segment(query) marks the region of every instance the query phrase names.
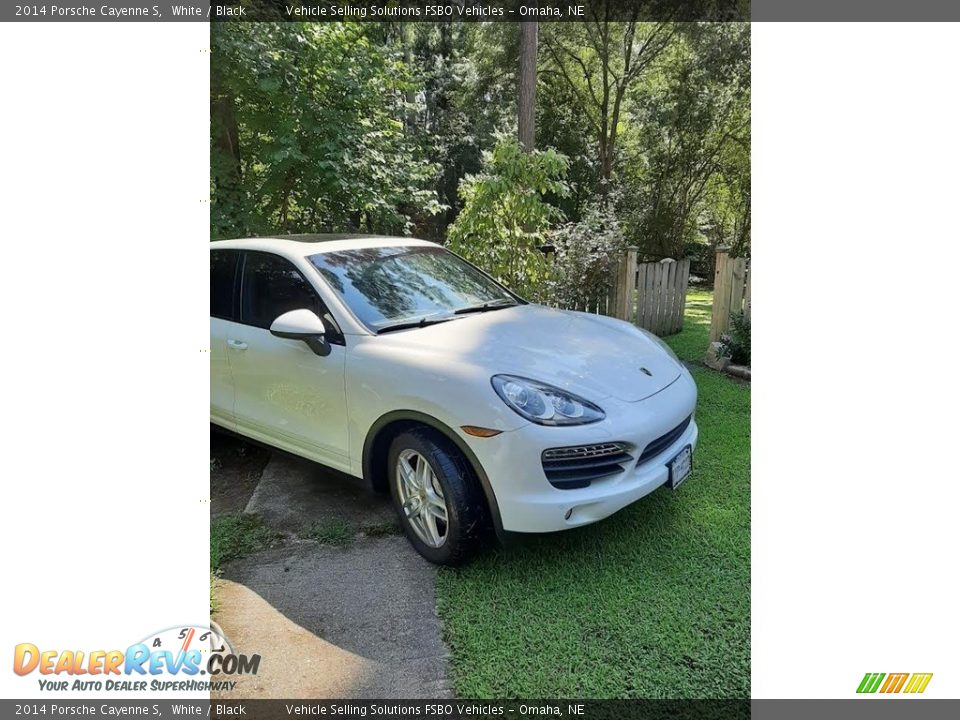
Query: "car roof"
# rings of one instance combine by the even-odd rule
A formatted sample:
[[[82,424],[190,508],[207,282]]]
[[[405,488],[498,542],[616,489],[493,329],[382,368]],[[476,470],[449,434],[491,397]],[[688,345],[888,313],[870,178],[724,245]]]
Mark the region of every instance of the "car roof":
[[[302,234],[280,235],[211,241],[211,249],[235,249],[260,250],[298,256],[306,256],[335,251],[376,247],[411,246],[437,246],[436,243],[414,238],[376,235],[348,234]]]

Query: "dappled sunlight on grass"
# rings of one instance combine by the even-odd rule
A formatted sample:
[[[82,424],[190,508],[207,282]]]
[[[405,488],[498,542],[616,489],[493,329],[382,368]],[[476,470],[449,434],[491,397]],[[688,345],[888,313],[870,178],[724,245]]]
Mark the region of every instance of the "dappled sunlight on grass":
[[[691,362],[697,362],[702,361],[708,347],[713,295],[712,290],[692,289],[688,290],[683,329],[680,333],[664,338],[681,359]]]

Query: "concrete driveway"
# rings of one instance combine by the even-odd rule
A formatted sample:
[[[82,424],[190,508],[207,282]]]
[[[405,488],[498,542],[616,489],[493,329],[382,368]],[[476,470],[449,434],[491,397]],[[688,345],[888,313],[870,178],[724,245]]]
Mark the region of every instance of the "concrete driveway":
[[[448,652],[443,644],[435,608],[435,568],[418,556],[395,526],[395,516],[388,499],[351,486],[345,479],[306,461],[279,452],[272,455],[245,509],[261,515],[267,526],[285,534],[285,545],[225,565],[216,591],[220,609],[213,618],[240,652],[262,655],[259,674],[240,678],[236,689],[223,698],[439,698],[451,696],[447,676]],[[345,544],[333,547],[302,538],[311,528],[328,523],[349,527],[355,536]]]

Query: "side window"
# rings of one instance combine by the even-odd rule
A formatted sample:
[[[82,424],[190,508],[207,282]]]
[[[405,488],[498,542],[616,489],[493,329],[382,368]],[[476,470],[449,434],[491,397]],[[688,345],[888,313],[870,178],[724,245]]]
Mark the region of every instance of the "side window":
[[[227,320],[234,320],[234,292],[236,275],[240,253],[235,250],[217,250],[211,251],[210,258],[211,275],[210,280],[210,316]]]
[[[241,307],[241,322],[261,328],[268,329],[274,320],[285,312],[303,308],[313,310],[324,322],[330,342],[342,344],[342,333],[315,290],[292,263],[281,257],[267,253],[250,251],[246,255],[243,272]]]

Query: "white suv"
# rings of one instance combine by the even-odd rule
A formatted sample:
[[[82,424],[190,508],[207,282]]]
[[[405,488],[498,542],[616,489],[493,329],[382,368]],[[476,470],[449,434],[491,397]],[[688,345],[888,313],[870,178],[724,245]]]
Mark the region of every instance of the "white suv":
[[[308,235],[211,242],[211,422],[365,480],[373,490],[390,493],[407,536],[421,555],[438,564],[461,563],[489,537],[489,531],[550,532],[581,526],[606,517],[661,486],[677,487],[690,473],[698,432],[694,418],[696,387],[688,371],[660,339],[623,321],[527,303],[471,264],[433,243],[408,238]]]

